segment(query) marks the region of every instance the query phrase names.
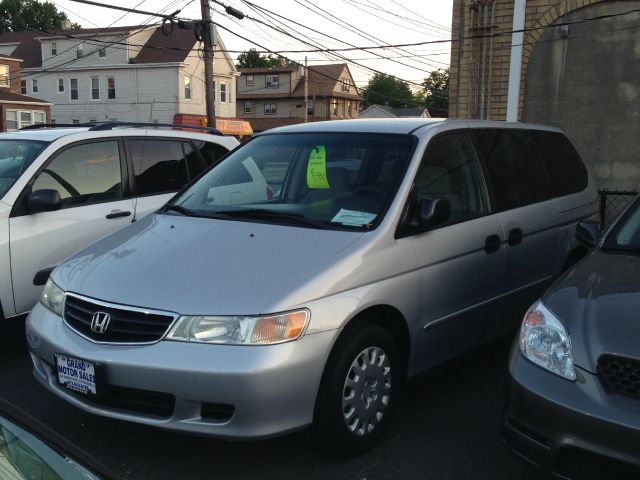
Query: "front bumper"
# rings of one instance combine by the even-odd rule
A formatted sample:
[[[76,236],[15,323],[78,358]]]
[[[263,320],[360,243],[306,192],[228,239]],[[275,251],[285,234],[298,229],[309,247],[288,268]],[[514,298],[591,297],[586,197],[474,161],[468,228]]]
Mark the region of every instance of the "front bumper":
[[[577,382],[571,382],[544,370],[524,358],[515,343],[510,356],[510,382],[503,420],[503,436],[507,446],[524,459],[557,478],[574,479],[640,479],[640,404],[638,400],[606,391],[596,376],[577,367]]]
[[[28,344],[34,366],[34,375],[46,388],[73,405],[95,414],[170,429],[233,439],[252,439],[272,436],[302,428],[312,422],[315,400],[326,360],[337,335],[337,330],[307,335],[293,342],[267,346],[232,346],[163,341],[151,345],[123,346],[98,344],[88,341],[68,328],[59,317],[38,304],[27,317],[26,328]],[[54,354],[68,355],[93,362],[100,367],[99,390],[117,390],[119,395],[135,397],[106,404],[72,392],[57,383]],[[146,401],[145,392],[154,392],[173,399],[172,407],[166,415],[128,408],[136,402]],[[213,415],[204,415],[212,409],[217,412]],[[220,411],[219,406],[227,408]]]

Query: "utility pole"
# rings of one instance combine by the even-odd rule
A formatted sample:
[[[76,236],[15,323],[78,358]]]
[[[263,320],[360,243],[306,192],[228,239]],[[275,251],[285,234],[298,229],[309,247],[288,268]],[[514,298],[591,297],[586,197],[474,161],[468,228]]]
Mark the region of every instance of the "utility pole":
[[[201,6],[203,29],[203,37],[204,47],[203,56],[205,71],[204,79],[205,81],[206,110],[208,125],[209,127],[216,128],[215,113],[215,98],[214,77],[213,60],[214,32],[210,9],[209,0],[201,0]]]
[[[307,60],[307,56],[305,56],[304,79],[304,122],[307,123],[308,119],[308,77]]]

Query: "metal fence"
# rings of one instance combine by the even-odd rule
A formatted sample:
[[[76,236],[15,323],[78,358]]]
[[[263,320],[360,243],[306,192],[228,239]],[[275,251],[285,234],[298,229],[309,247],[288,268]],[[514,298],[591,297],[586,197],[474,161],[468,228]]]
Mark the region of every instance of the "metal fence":
[[[599,191],[600,203],[600,220],[601,228],[606,229],[612,224],[627,206],[631,203],[638,193],[633,191],[614,191],[605,189]]]

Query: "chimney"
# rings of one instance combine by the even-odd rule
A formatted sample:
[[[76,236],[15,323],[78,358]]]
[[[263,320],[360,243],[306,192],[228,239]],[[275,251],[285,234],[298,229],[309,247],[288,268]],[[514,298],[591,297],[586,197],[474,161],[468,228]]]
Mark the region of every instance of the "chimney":
[[[61,21],[61,29],[65,31],[71,30],[72,24],[70,20],[69,19],[65,19]]]

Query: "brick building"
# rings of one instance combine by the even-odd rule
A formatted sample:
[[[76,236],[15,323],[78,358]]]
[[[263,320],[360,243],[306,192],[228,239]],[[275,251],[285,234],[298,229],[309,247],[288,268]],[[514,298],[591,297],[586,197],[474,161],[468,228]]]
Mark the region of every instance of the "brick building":
[[[41,123],[46,123],[50,117],[51,104],[42,100],[24,95],[22,94],[21,79],[21,68],[22,60],[6,56],[0,55],[0,131],[4,132],[18,129],[25,126]]]
[[[449,117],[503,120],[507,118],[510,69],[515,5],[524,3],[523,41],[514,41],[516,55],[521,47],[520,69],[519,85],[514,75],[514,92],[519,90],[519,101],[511,103],[519,121],[556,125],[564,129],[591,167],[600,188],[640,190],[640,160],[636,152],[637,140],[640,136],[640,60],[639,0],[453,0],[452,43]]]

